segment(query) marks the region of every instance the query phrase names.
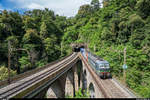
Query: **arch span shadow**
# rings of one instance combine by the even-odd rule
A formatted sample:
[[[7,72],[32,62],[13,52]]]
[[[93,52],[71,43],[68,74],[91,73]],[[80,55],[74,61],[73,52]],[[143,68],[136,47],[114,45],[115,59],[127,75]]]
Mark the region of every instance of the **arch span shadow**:
[[[95,98],[95,90],[93,84],[94,83],[90,83],[89,88],[90,98]]]

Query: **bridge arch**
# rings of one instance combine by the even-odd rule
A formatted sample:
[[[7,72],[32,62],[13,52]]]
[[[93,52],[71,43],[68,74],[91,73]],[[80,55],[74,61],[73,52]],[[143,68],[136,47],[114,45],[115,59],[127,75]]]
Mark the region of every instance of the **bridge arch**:
[[[80,60],[78,60],[76,66],[77,64],[77,69],[78,81],[79,88],[82,88],[82,78],[83,74],[82,76],[83,72],[83,68],[82,61]]]
[[[58,98],[63,97],[62,94],[62,88],[59,82],[57,81],[55,81],[50,87],[47,91],[46,96],[48,98]]]
[[[85,78],[87,75],[87,73],[85,69],[84,72]]]
[[[87,90],[87,84],[88,86],[87,81],[87,73],[86,69],[84,69],[83,74],[83,81],[82,79],[83,83],[82,81],[83,85],[83,89],[82,87],[83,90]]]
[[[72,68],[67,72],[66,82],[65,87],[65,95],[68,96],[74,96],[74,74]]]
[[[90,98],[95,98],[95,90],[93,84],[94,83],[90,83],[89,88]]]

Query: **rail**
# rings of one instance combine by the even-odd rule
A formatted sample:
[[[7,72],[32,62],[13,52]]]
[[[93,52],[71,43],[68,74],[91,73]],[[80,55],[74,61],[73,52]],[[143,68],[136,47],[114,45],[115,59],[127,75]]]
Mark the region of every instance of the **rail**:
[[[12,78],[12,83],[5,87],[1,89],[0,94],[0,98],[4,98],[3,99],[10,97],[14,97],[14,95],[20,98],[20,94],[15,94],[19,92],[21,93],[21,95],[26,94],[25,97],[27,96],[27,97],[31,95],[32,93],[36,91],[41,87],[48,82],[52,82],[61,75],[70,69],[76,62],[79,58],[83,61],[91,75],[97,87],[101,92],[104,98],[123,98],[127,97],[131,98],[134,96],[132,96],[124,90],[121,89],[116,83],[111,80],[113,79],[104,80],[100,79],[98,75],[95,72],[90,66],[86,59],[85,59],[80,52],[77,57],[77,53],[72,53],[72,54],[53,62],[48,64],[43,67],[36,69],[30,71],[22,74],[18,76]],[[23,81],[21,80],[19,79],[23,79]],[[6,81],[3,82],[7,82],[7,79]],[[2,84],[1,82],[0,85]],[[66,67],[67,66],[69,67]],[[31,77],[28,77],[29,76]],[[51,83],[48,83],[49,84]],[[31,89],[28,89],[29,88]]]
[[[29,71],[23,73],[10,78],[10,82],[12,82],[10,84],[15,82],[19,80],[29,76],[36,73],[49,67],[50,66],[51,66],[63,60],[73,54],[73,52],[69,55],[59,59],[44,66],[39,68],[33,69]],[[0,88],[5,87],[3,86],[9,85],[8,80],[3,80],[5,81],[0,81]]]
[[[28,77],[21,82],[22,81],[18,82],[17,82],[13,84],[10,85],[13,85],[8,87],[10,88],[4,87],[3,90],[0,91],[0,98],[4,98],[2,99],[8,98],[8,97],[13,95],[19,91],[20,91],[25,88],[31,85],[32,85],[40,80],[42,81],[39,82],[43,82],[42,80],[47,79],[45,78],[49,76],[54,77],[53,74],[56,75],[58,71],[61,71],[61,69],[65,68],[61,66],[67,65],[66,66],[69,64],[73,64],[72,63],[75,59],[76,61],[75,57],[75,55],[77,59],[77,55],[75,54],[72,55],[70,55],[70,57],[68,56],[69,59],[67,59],[63,61],[58,65],[54,65],[51,69],[51,67],[47,69],[44,71],[42,71],[37,74],[37,72],[34,76],[33,74],[33,78],[31,75],[31,78],[28,78]],[[66,56],[65,58],[67,58]]]
[[[38,82],[38,81],[47,77],[47,76],[54,75],[51,73],[55,73],[56,76],[56,71],[58,71],[64,68],[61,66],[63,66],[67,64],[67,66],[69,62],[71,65],[72,62],[70,61],[74,59],[76,55],[71,55],[73,56],[69,56],[71,57],[55,67],[53,65],[53,68],[49,69],[44,72],[44,71],[38,75],[35,76],[34,74],[35,77],[31,77],[33,78],[27,80],[25,79],[27,81],[23,81],[22,83],[19,82],[15,84],[17,85],[14,84],[10,87],[12,88],[7,88],[6,86],[6,91],[4,88],[3,91],[0,92],[0,98],[4,98],[2,99],[8,98],[8,97],[13,95],[19,91],[29,86],[34,83]],[[40,82],[42,82],[41,80]]]

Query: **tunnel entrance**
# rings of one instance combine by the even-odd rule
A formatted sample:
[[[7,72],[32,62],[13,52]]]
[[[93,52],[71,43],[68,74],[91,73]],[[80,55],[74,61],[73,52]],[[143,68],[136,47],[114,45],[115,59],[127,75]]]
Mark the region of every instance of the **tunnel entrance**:
[[[87,45],[84,43],[73,43],[72,45],[71,43],[72,51],[75,52],[80,52],[80,48],[87,48]]]

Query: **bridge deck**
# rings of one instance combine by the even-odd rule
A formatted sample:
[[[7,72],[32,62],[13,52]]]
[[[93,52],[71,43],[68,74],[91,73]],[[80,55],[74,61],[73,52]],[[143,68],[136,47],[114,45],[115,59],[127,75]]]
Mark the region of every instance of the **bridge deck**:
[[[69,62],[70,64],[70,62],[75,60],[77,58],[77,54],[75,53],[72,54],[72,55],[61,61],[49,67],[34,74],[21,80],[17,81],[16,82],[9,85],[5,87],[0,89],[0,98],[8,98],[13,97],[18,94],[18,93],[27,89],[28,88],[29,88],[34,85],[37,84],[47,77],[56,75],[56,71],[58,71],[62,69],[63,67],[68,65]]]
[[[30,76],[24,78],[8,85],[7,86],[0,89],[0,98],[4,98],[19,97],[25,97],[30,94],[31,94],[31,91],[39,89],[40,86],[45,86],[43,85],[50,81],[54,81],[56,77],[60,76],[72,67],[71,65],[77,62],[75,61],[78,60],[80,58],[85,64],[91,75],[92,76],[95,83],[99,89],[103,94],[104,97],[109,98],[133,98],[137,97],[133,95],[120,86],[119,84],[112,79],[108,79],[104,80],[100,79],[99,77],[90,66],[88,63],[80,53],[73,53],[73,54],[62,60],[42,70],[35,73]],[[68,66],[70,67],[65,67]]]

